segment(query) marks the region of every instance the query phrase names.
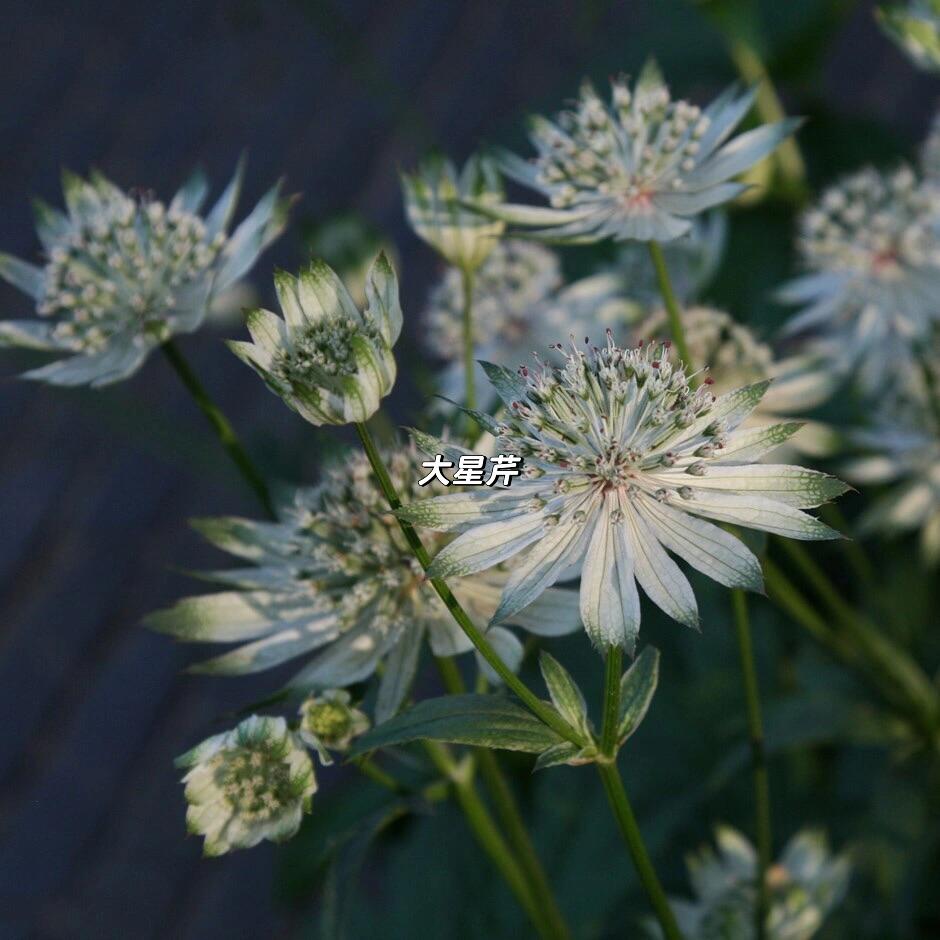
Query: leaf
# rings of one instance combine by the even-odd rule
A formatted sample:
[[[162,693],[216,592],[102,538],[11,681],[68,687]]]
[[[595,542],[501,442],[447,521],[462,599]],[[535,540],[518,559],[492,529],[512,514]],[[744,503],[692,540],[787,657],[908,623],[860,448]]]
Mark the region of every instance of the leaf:
[[[633,733],[645,717],[658,683],[659,651],[653,647],[647,646],[623,675],[620,686],[620,704],[618,734],[621,743]]]
[[[442,697],[423,701],[357,739],[348,756],[355,757],[379,748],[425,739],[535,753],[539,753],[562,741],[557,734],[523,708],[503,696],[466,694]]]
[[[556,708],[569,724],[589,735],[589,730],[586,703],[580,689],[566,669],[552,656],[547,651],[541,651],[539,665],[552,701]]]

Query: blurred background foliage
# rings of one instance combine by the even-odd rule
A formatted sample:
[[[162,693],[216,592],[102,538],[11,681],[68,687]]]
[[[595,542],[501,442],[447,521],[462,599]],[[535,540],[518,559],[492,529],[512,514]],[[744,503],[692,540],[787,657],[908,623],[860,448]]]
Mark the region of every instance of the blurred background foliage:
[[[331,89],[333,109],[357,111],[334,140],[327,120],[309,122],[287,156],[288,188],[304,190],[289,236],[256,268],[254,280],[267,300],[271,263],[294,267],[314,253],[344,273],[355,272],[379,244],[396,243],[402,263],[407,335],[398,348],[401,380],[391,404],[396,421],[414,424],[434,367],[420,347],[417,314],[436,271],[432,257],[405,229],[397,197],[396,166],[436,147],[459,159],[481,142],[524,148],[524,112],[552,112],[585,75],[600,83],[611,73],[635,73],[648,54],[656,55],[673,90],[698,101],[737,77],[728,35],[743,36],[759,51],[790,112],[808,117],[799,139],[812,190],[870,160],[882,166],[910,156],[933,111],[938,82],[913,77],[871,23],[871,5],[843,0],[810,0],[521,3],[513,14],[493,2],[392,5],[294,0],[285,21],[309,40],[317,75],[274,69],[260,77],[300,86],[256,88],[249,107],[262,125],[265,96],[278,101],[281,140],[249,139],[251,184],[259,191],[283,166],[279,145],[291,136],[290,122],[318,103],[317,80]],[[820,933],[821,940],[940,937],[940,777],[935,759],[906,753],[891,742],[890,717],[869,687],[815,646],[800,629],[763,599],[751,605],[765,705],[777,845],[806,824],[825,827],[835,848],[850,851],[855,870],[847,901]],[[330,776],[298,838],[276,852],[275,906],[298,936],[414,938],[436,938],[523,937],[529,929],[498,876],[485,864],[451,804],[406,801],[349,772]],[[710,839],[714,824],[725,821],[753,836],[738,666],[727,594],[709,580],[692,575],[702,614],[703,635],[689,633],[644,602],[644,638],[662,649],[661,684],[648,719],[620,756],[623,774],[658,868],[671,894],[689,893],[683,855]],[[566,767],[532,775],[530,758],[507,757],[561,907],[581,938],[634,937],[647,907],[591,769]],[[812,553],[851,602],[935,675],[940,663],[940,583],[923,568],[912,540],[867,543],[873,576],[861,577],[843,544],[814,544]],[[794,272],[792,193],[774,194],[732,212],[724,262],[704,298],[768,335],[784,320],[770,292]],[[180,425],[161,411],[162,398],[145,376],[132,383],[133,408],[126,408],[128,389],[67,393],[72,406],[97,426],[210,480],[216,505],[189,507],[201,515],[235,509],[228,473],[198,422]],[[252,412],[246,436],[268,471],[289,481],[311,482],[321,461],[342,454],[335,435],[292,424],[277,401],[265,398]],[[51,165],[100,163],[121,181],[135,147],[96,153],[93,122],[78,119],[78,144],[51,155],[27,182],[49,198]],[[267,6],[243,2],[206,6],[234,39],[203,66],[207,82],[238,59],[239,36],[269,30]],[[441,68],[431,97],[417,98],[406,66],[410,57],[446,60],[460,31],[490,37],[469,71]],[[235,159],[212,151],[183,98],[171,103],[179,127],[165,176],[176,178],[204,151],[217,174]],[[581,633],[546,644],[599,706],[602,668]],[[526,36],[539,16],[574,36],[562,55]],[[571,277],[589,272],[608,255],[603,247],[566,250],[563,260]],[[366,31],[370,15],[409,18],[390,46]],[[5,197],[16,209],[3,228],[24,240],[27,191]],[[216,340],[238,328],[225,321],[198,357],[203,363],[226,355]],[[235,366],[207,377],[225,386],[251,381]],[[850,493],[839,503],[850,524],[867,495]],[[172,745],[177,753],[208,730],[195,722]],[[147,138],[145,111],[127,126],[123,139]],[[395,143],[372,151],[371,126],[380,126]],[[870,73],[871,50],[892,63],[882,76]],[[827,416],[852,417],[855,403],[842,399]],[[427,669],[419,694],[436,694],[434,673]],[[286,55],[303,55],[304,43],[285,38]],[[179,579],[160,588],[168,600],[180,594]],[[527,682],[541,685],[531,658],[525,665]],[[374,159],[390,161],[377,178],[370,171]],[[317,169],[312,186],[303,169],[305,160]],[[245,702],[245,684],[226,700]],[[173,812],[183,841],[182,809]],[[459,144],[448,132],[460,123]],[[331,170],[343,185],[329,187]]]

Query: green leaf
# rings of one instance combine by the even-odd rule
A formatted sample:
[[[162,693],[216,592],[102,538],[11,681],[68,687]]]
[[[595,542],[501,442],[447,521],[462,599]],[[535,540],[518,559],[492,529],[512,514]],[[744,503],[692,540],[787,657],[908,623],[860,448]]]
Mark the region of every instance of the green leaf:
[[[546,651],[540,653],[540,669],[552,701],[556,708],[569,724],[585,733],[589,737],[589,729],[586,704],[582,693],[572,677],[560,663]]]
[[[477,746],[540,753],[563,740],[557,734],[523,708],[503,696],[466,694],[426,700],[377,727],[357,740],[349,753],[349,757],[355,757],[376,749],[426,739]]]
[[[618,734],[621,743],[633,733],[646,715],[658,682],[659,654],[657,649],[647,646],[623,675],[620,686],[620,704]]]

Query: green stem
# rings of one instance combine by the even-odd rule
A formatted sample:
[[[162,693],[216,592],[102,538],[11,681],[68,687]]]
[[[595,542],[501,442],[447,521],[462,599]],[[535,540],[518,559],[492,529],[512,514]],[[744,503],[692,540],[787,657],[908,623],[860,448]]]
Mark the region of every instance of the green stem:
[[[874,567],[859,542],[855,539],[845,538],[840,544],[845,551],[856,577],[862,585],[871,585],[875,583],[876,577]],[[851,528],[850,523],[842,512],[837,503],[831,502],[820,507],[819,513],[822,520],[840,532],[846,532]]]
[[[451,781],[459,805],[476,839],[493,862],[534,925],[539,935],[547,940],[557,937],[544,922],[544,915],[530,892],[521,868],[513,856],[475,788],[469,763],[462,766],[455,762],[446,746],[434,741],[425,741],[424,746],[433,763],[444,776]]]
[[[476,409],[475,382],[475,347],[472,315],[473,305],[474,275],[469,269],[461,271],[463,308],[462,313],[462,329],[465,389],[464,398],[464,404],[469,409]]]
[[[601,752],[608,757],[615,757],[617,748],[617,734],[619,722],[620,694],[620,684],[621,678],[623,649],[618,645],[610,646],[607,652],[605,667],[605,679],[602,715]]]
[[[893,690],[895,701],[905,701],[912,707],[922,729],[932,737],[936,732],[937,721],[940,716],[940,697],[929,678],[906,652],[886,637],[877,627],[855,611],[843,598],[824,572],[800,543],[787,539],[777,540],[815,590],[839,624],[842,633],[850,645],[854,646],[871,666],[873,672],[887,680]]]
[[[927,677],[906,652],[880,635],[874,626],[853,619],[850,630],[834,628],[801,593],[771,559],[765,557],[763,564],[765,580],[771,599],[790,615],[837,658],[855,668],[888,703],[908,715],[916,726],[932,743],[935,739],[940,698]]]
[[[756,84],[758,89],[755,104],[762,123],[776,123],[786,118],[786,113],[772,80],[763,61],[753,45],[741,38],[729,40],[730,55],[743,79],[749,84]],[[796,140],[791,136],[780,143],[773,156],[788,194],[801,201],[807,196],[806,171],[805,163]]]
[[[380,785],[393,792],[401,794],[410,792],[407,787],[402,784],[390,774],[381,768],[371,760],[367,758],[361,758],[354,761],[355,766],[367,777]]]
[[[475,750],[482,776],[492,799],[507,838],[528,882],[529,889],[544,915],[554,937],[564,940],[569,937],[569,932],[528,832],[512,791],[500,768],[496,755],[486,748]],[[452,657],[436,657],[436,663],[447,691],[452,694],[461,694],[466,691],[465,684]]]
[[[659,289],[666,308],[670,332],[680,358],[690,373],[695,369],[687,342],[682,319],[681,310],[673,289],[661,246],[655,241],[649,241],[648,248],[654,268]],[[696,385],[694,378],[690,377],[690,384]]]
[[[429,578],[430,583],[455,620],[476,648],[508,687],[512,690],[533,714],[560,736],[580,746],[584,744],[580,734],[565,721],[551,706],[537,697],[512,671],[503,661],[482,632],[473,623],[444,580],[440,578]],[[356,428],[365,451],[385,497],[393,511],[401,509],[402,503],[368,429],[363,423],[356,423]],[[413,526],[405,520],[398,518],[399,525],[409,546],[425,572],[431,567],[431,558]]]
[[[242,476],[255,493],[267,513],[274,518],[275,511],[267,485],[251,460],[226,417],[215,404],[191,367],[176,345],[172,340],[167,340],[161,347],[166,357],[200,409],[214,429],[219,440]]]
[[[666,940],[683,940],[665,893],[660,883],[646,849],[615,760],[596,763],[609,802],[644,888],[650,899]]]
[[[764,940],[769,906],[767,875],[772,859],[772,838],[769,782],[758,683],[746,597],[741,589],[733,589],[731,593],[737,639],[743,675],[747,709],[748,734],[751,749],[758,856],[756,922],[757,940]]]

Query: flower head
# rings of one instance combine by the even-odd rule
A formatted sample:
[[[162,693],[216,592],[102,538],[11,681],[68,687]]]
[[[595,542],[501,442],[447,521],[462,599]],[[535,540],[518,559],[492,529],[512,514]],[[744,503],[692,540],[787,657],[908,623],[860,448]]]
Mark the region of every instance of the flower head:
[[[756,937],[755,918],[756,902],[757,854],[752,845],[738,832],[728,827],[721,827],[716,832],[717,852],[705,848],[689,861],[690,877],[697,897],[694,902],[674,900],[672,904],[682,935],[689,940],[717,940],[721,938],[752,940]],[[826,918],[841,901],[847,889],[850,872],[848,859],[831,855],[824,834],[804,830],[789,841],[780,858],[766,873],[770,901],[766,924],[766,937],[770,940],[808,940],[816,934]],[[657,924],[648,924],[652,937],[662,936]]]
[[[0,255],[0,275],[33,298],[39,319],[0,321],[0,345],[19,346],[63,354],[68,357],[26,373],[24,377],[61,385],[106,385],[126,378],[140,367],[151,350],[176,334],[197,330],[214,300],[248,272],[264,248],[284,229],[287,203],[278,197],[278,187],[271,189],[232,234],[228,231],[240,191],[242,174],[240,167],[219,200],[205,216],[199,215],[209,187],[201,175],[194,176],[167,205],[152,198],[125,193],[99,173],[93,173],[87,181],[67,172],[62,178],[67,212],[37,203],[37,227],[46,260],[41,268],[7,255]]]
[[[860,519],[860,528],[863,534],[879,533],[889,535],[915,530],[920,530],[922,555],[931,566],[940,565],[940,398],[935,385],[922,398],[913,395],[902,404],[893,403],[891,411],[878,415],[871,429],[854,433],[850,439],[867,454],[846,462],[843,468],[844,475],[854,483],[869,485],[889,484],[888,491],[874,501]]]
[[[300,721],[299,734],[303,741],[310,747],[316,750],[323,764],[328,765],[333,762],[329,750],[345,751],[353,739],[366,731],[371,723],[365,713],[352,706],[350,693],[342,689],[332,689],[308,696],[299,708]]]
[[[245,319],[254,343],[232,341],[228,346],[263,378],[268,386],[292,408],[314,425],[365,422],[379,407],[381,401],[392,389],[396,375],[396,365],[392,349],[401,331],[402,319],[396,275],[384,253],[380,253],[370,269],[366,286],[367,306],[361,312],[332,268],[315,259],[297,278],[281,270],[275,274],[275,285],[285,320],[262,308],[250,312]]]
[[[709,376],[713,381],[712,392],[719,394],[749,383],[772,380],[765,394],[752,413],[742,424],[742,428],[750,429],[772,424],[820,405],[830,397],[842,379],[840,373],[830,367],[823,357],[808,353],[778,359],[769,345],[759,340],[749,327],[736,321],[726,312],[705,306],[691,306],[684,309],[682,316],[689,353],[695,363],[707,367]],[[805,421],[788,441],[773,453],[773,459],[784,463],[783,455],[807,454],[818,457],[831,454],[837,439],[832,430],[819,422]],[[668,319],[664,310],[657,310],[634,329],[637,340],[655,337],[668,331]]]
[[[426,637],[435,656],[451,656],[473,648],[434,591],[406,543],[364,456],[359,453],[327,471],[320,487],[298,490],[275,523],[233,518],[207,519],[194,524],[214,544],[254,565],[206,575],[233,590],[189,598],[148,618],[149,626],[187,640],[238,644],[234,649],[194,667],[198,671],[220,674],[251,673],[316,653],[288,685],[299,692],[342,688],[367,679],[384,663],[376,710],[377,722],[394,714],[408,693]],[[559,589],[511,619],[513,623],[540,635],[556,635],[577,629],[577,597]],[[507,574],[495,569],[454,586],[456,595],[476,624],[485,627],[499,600]],[[418,486],[424,456],[415,446],[400,447],[383,455],[394,485],[405,500],[426,501],[435,488]],[[518,640],[506,629],[490,629],[488,636],[506,660],[519,662],[522,650]],[[450,539],[447,535],[425,541],[432,554]],[[433,442],[449,455],[457,452],[448,445]]]
[[[699,622],[693,588],[665,549],[726,586],[761,589],[760,563],[739,540],[701,517],[802,539],[832,538],[837,533],[800,510],[816,506],[846,490],[842,483],[822,473],[791,466],[753,463],[797,429],[791,424],[744,431],[738,427],[758,404],[769,383],[761,382],[715,397],[708,384],[693,390],[683,367],[669,362],[667,347],[619,348],[608,333],[607,343],[581,351],[574,343],[562,366],[521,367],[518,374],[490,364],[486,370],[509,411],[504,421],[489,423],[502,451],[524,456],[527,474],[506,493],[472,492],[459,496],[444,495],[404,509],[405,517],[430,528],[462,532],[433,560],[432,576],[468,576],[529,550],[514,563],[493,622],[511,617],[555,581],[581,572],[580,603],[582,622],[597,645],[633,647],[640,623],[638,581],[650,599],[672,617],[693,627]]]
[[[502,222],[489,220],[461,204],[466,199],[483,206],[497,205],[504,196],[499,174],[492,161],[483,156],[472,156],[459,174],[452,162],[435,157],[425,162],[415,174],[402,174],[402,185],[408,219],[415,232],[451,264],[465,272],[473,272],[484,262],[497,243],[505,228]]]
[[[559,257],[548,247],[516,239],[500,242],[477,272],[473,287],[473,317],[474,345],[480,358],[511,366],[529,357],[534,349],[543,348],[571,330],[581,333],[598,331],[600,324],[626,323],[635,307],[618,292],[619,280],[608,274],[593,275],[564,287]],[[427,328],[426,343],[431,352],[448,363],[441,382],[444,396],[460,401],[464,392],[462,323],[463,289],[460,271],[450,267],[431,291],[424,317]],[[487,410],[497,399],[479,367],[476,385],[481,391],[480,405]]]
[[[896,0],[896,2],[887,3],[877,9],[877,18],[884,32],[902,48],[914,64],[929,71],[940,71],[940,0]]]
[[[533,227],[532,235],[556,240],[595,241],[603,239],[669,241],[689,231],[693,218],[704,210],[732,200],[747,188],[731,180],[765,157],[798,125],[793,119],[762,126],[729,140],[731,135],[750,108],[755,93],[728,89],[703,111],[698,106],[672,98],[655,63],[649,61],[632,89],[624,77],[612,81],[610,103],[604,102],[590,83],[584,83],[576,105],[553,120],[534,118],[529,136],[538,154],[530,164],[513,155],[505,155],[500,166],[506,174],[547,197],[552,208],[506,205],[491,210],[481,205],[481,211],[515,224]]]
[[[940,242],[937,227],[940,216],[940,188],[920,181],[912,169],[904,165],[888,175],[867,167],[830,188],[802,219],[798,247],[809,274],[786,285],[780,292],[781,301],[805,306],[786,326],[786,335],[811,331],[820,338],[818,345],[846,374],[856,368],[859,384],[870,393],[882,394],[914,369],[912,347],[926,338],[940,314],[936,300],[940,287]]]
[[[188,769],[183,779],[187,803],[187,827],[190,832],[204,836],[204,855],[220,855],[235,849],[252,847],[265,839],[279,843],[291,838],[299,828],[303,814],[310,811],[312,797],[317,788],[313,765],[306,751],[288,728],[285,719],[252,715],[234,729],[211,737],[176,760],[177,766]]]

